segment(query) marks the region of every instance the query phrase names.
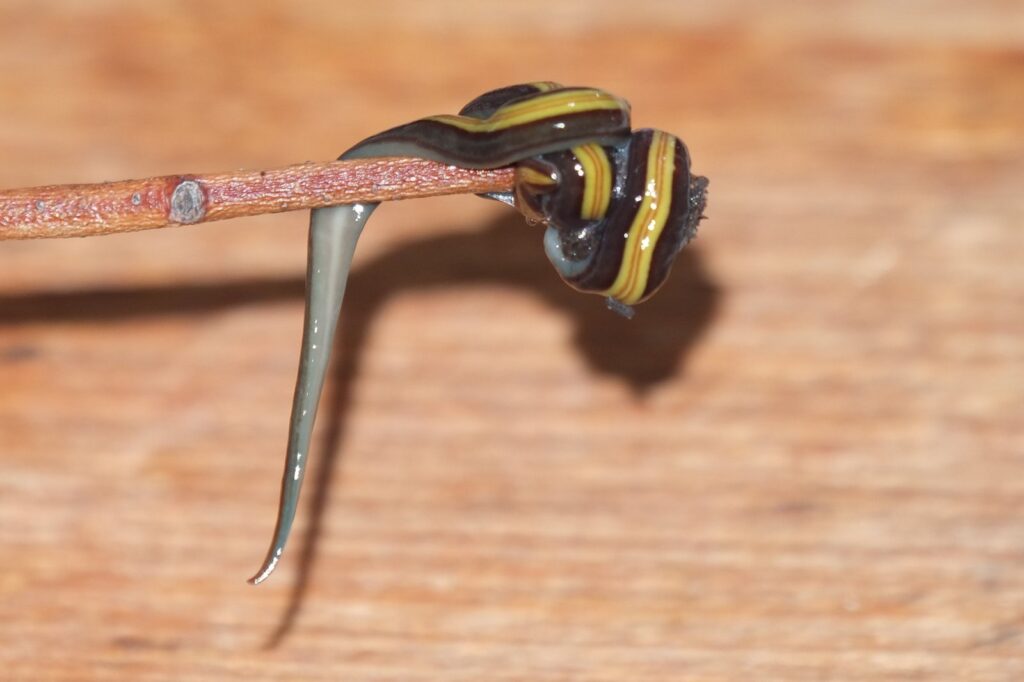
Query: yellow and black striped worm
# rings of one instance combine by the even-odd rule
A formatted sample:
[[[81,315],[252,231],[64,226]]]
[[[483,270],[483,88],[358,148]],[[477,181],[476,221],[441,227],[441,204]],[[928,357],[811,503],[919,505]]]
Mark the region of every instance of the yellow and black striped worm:
[[[531,220],[546,225],[543,241],[547,256],[565,282],[578,290],[605,296],[611,308],[631,316],[631,306],[651,296],[664,282],[680,249],[694,236],[705,205],[707,178],[691,175],[688,150],[679,138],[657,130],[630,130],[630,107],[625,100],[598,89],[541,82],[504,87],[484,94],[467,104],[457,115],[430,116],[383,132],[362,141],[341,155],[341,159],[393,156],[425,158],[466,168],[493,168],[516,165],[515,192],[488,196],[516,207]],[[359,235],[377,204],[353,204],[313,210],[310,221],[305,322],[277,521],[270,548],[260,569],[250,582],[260,583],[270,575],[281,558],[295,515],[315,419],[352,258]]]

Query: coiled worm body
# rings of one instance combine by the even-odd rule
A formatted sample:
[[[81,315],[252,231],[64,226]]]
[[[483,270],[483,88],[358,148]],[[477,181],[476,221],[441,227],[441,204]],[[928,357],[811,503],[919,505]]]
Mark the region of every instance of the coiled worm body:
[[[340,156],[341,160],[385,156],[419,157],[468,168],[492,168],[516,164],[516,188],[512,194],[490,196],[520,209],[530,220],[545,224],[544,251],[562,278],[576,290],[603,295],[621,312],[651,296],[663,284],[680,249],[693,237],[704,208],[707,179],[690,175],[690,159],[684,143],[670,134],[654,130],[631,131],[629,103],[602,90],[541,82],[512,86],[485,93],[465,106],[457,115],[432,116],[387,130],[364,140]],[[293,403],[278,517],[270,548],[258,573],[249,581],[255,584],[267,579],[280,560],[292,525],[309,452],[310,441],[351,262],[359,235],[377,204],[353,204],[312,210],[310,221],[305,319],[297,383]]]

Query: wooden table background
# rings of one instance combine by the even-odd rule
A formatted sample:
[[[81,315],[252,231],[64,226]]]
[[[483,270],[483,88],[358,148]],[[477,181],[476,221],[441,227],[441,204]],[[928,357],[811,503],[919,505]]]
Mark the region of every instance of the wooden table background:
[[[464,197],[394,204],[379,212],[358,251],[333,377],[295,538],[277,576],[259,588],[247,587],[272,527],[300,330],[306,215],[296,214],[113,237],[0,245],[0,678],[19,680],[1021,680],[1024,667],[1024,7],[1019,1],[717,2],[305,3],[7,1],[0,13],[0,187],[271,166],[330,157],[372,131],[423,115],[451,111],[489,87],[538,78],[602,86],[632,100],[636,124],[680,133],[711,185],[708,218],[663,293],[628,323],[562,285],[542,255],[539,233],[503,207]]]

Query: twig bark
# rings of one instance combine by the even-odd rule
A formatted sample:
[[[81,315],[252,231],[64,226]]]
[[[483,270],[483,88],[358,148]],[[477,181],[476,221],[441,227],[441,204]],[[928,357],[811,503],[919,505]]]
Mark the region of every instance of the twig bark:
[[[0,240],[91,236],[198,223],[252,215],[313,208],[346,203],[383,201],[462,193],[479,193],[511,190],[513,182],[513,169],[468,170],[420,159],[382,158],[293,165],[277,169],[203,175],[179,175],[92,184],[46,186],[0,191]]]

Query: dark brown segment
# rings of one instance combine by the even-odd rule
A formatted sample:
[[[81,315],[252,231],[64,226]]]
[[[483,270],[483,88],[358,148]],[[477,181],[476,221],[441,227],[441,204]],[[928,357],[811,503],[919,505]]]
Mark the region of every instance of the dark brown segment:
[[[519,84],[493,90],[479,96],[468,103],[459,111],[459,115],[480,119],[485,119],[489,117],[500,108],[515,101],[535,95],[543,91],[533,84]]]

